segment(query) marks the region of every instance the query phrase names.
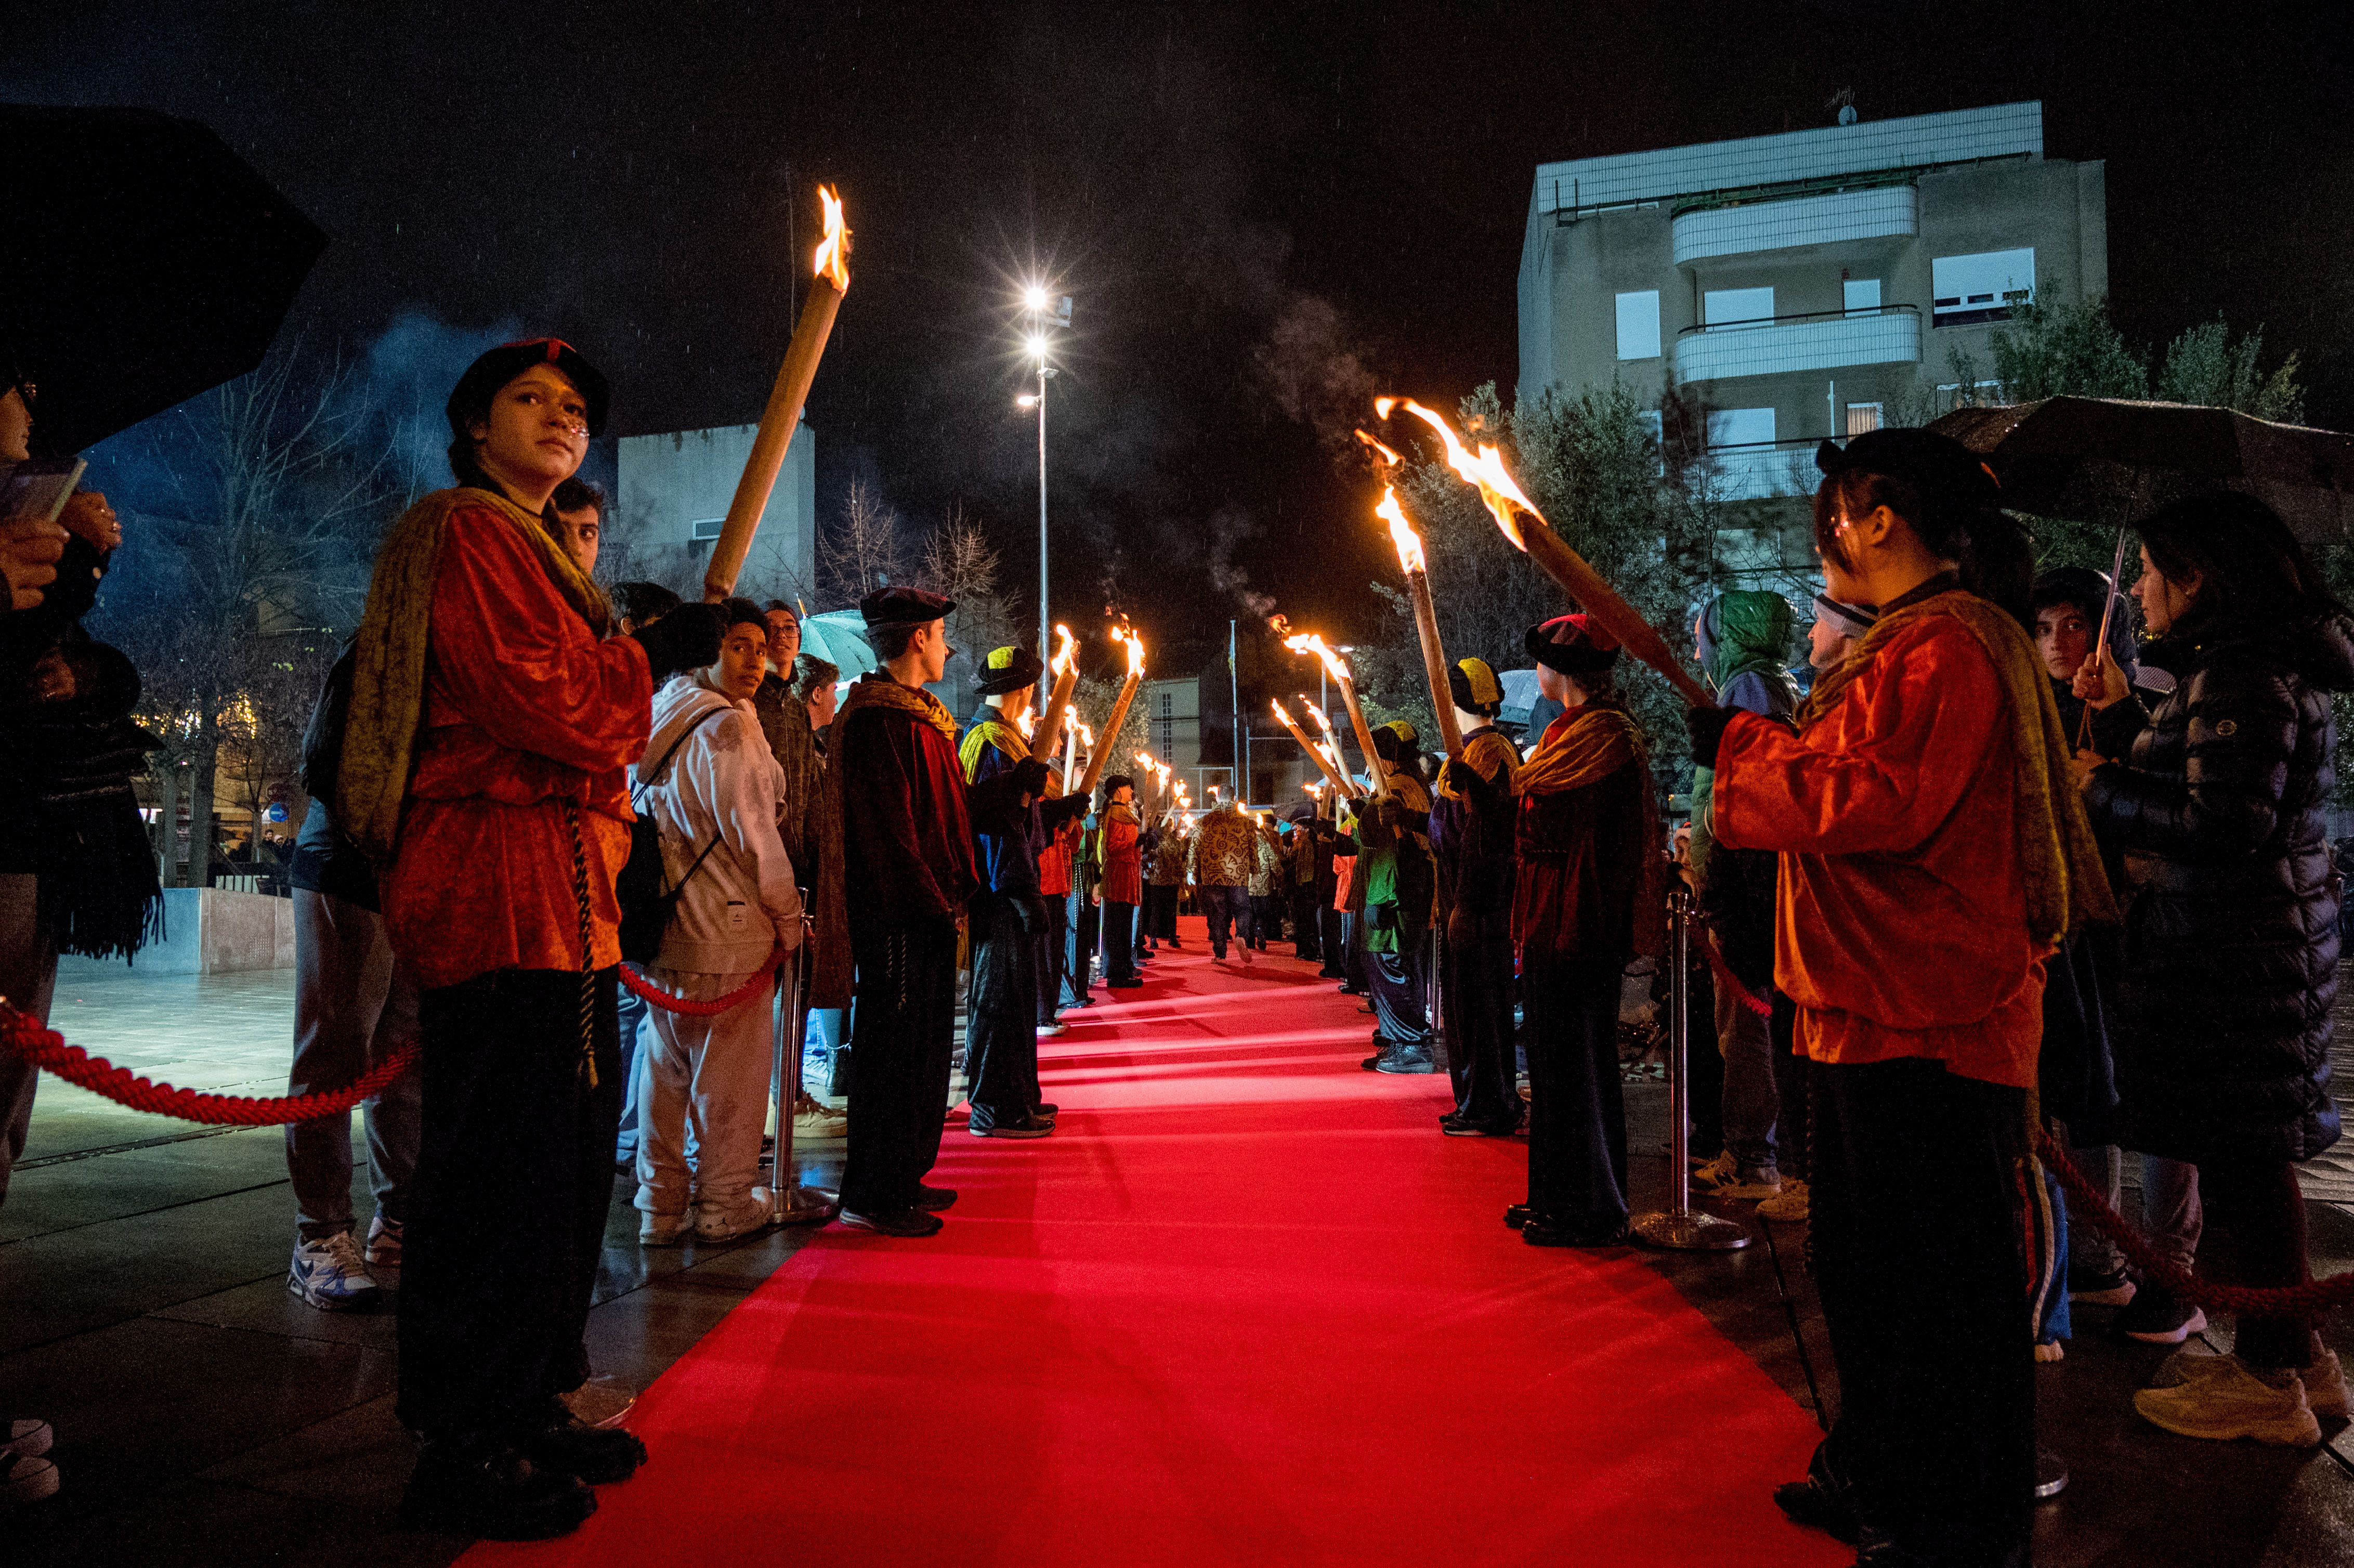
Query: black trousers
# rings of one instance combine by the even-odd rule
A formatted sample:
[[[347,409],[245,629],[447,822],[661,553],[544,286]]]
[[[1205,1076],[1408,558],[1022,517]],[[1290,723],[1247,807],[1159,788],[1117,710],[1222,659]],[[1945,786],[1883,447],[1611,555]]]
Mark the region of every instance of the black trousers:
[[[1937,1061],[1903,1059],[1865,1065],[1809,1064],[1813,1141],[1810,1225],[1814,1268],[1840,1380],[1840,1415],[1823,1447],[1831,1469],[1846,1482],[1860,1518],[1933,1563],[1987,1568],[2026,1562],[2035,1467],[2035,1411],[2030,1324],[2011,1171],[2023,1141],[2023,1091],[1948,1075]]]
[[[1064,1002],[1066,1006],[1078,1006],[1092,990],[1093,979],[1090,961],[1096,950],[1099,912],[1088,900],[1083,888],[1076,885],[1068,897],[1068,931],[1065,942]]]
[[[1776,988],[1767,991],[1774,1009],[1768,1023],[1777,1097],[1777,1162],[1781,1175],[1811,1181],[1811,1118],[1808,1084],[1809,1062],[1795,1053],[1795,1002]]]
[[[1316,914],[1321,958],[1320,975],[1329,979],[1341,979],[1345,973],[1346,938],[1344,932],[1344,916],[1328,895],[1318,895]]]
[[[1197,887],[1197,895],[1206,916],[1209,939],[1215,957],[1224,958],[1231,936],[1247,945],[1252,942],[1254,914],[1246,886],[1206,884]]]
[[[580,975],[573,971],[502,970],[421,993],[419,1016],[423,1073],[420,1144],[407,1221],[398,1314],[398,1417],[428,1439],[494,1433],[543,1414],[550,1397],[578,1386],[588,1374],[583,1342],[614,1183],[612,1156],[621,1100],[614,970],[594,976],[589,1022],[597,1083],[583,1069]]]
[[[917,1188],[937,1160],[951,1075],[957,942],[957,927],[946,921],[853,938],[856,971],[856,1086],[850,1097],[842,1207],[856,1213],[888,1213],[912,1207]]]
[[[1013,907],[992,897],[975,900],[970,907],[971,980],[969,991],[966,1067],[972,1114],[981,1125],[1023,1119],[1039,1101],[1036,1049],[1036,938],[1025,929]]]
[[[1524,1039],[1531,1083],[1528,1204],[1532,1211],[1567,1229],[1594,1233],[1611,1232],[1628,1220],[1626,1132],[1616,1032],[1622,962],[1618,958],[1524,953],[1521,985],[1527,1026]]]
[[[1513,959],[1509,910],[1485,914],[1458,908],[1449,918],[1447,939],[1440,944],[1442,1030],[1458,1117],[1482,1126],[1508,1127],[1518,1122],[1522,1107],[1515,1087]]]
[[[1321,932],[1313,885],[1295,887],[1291,895],[1291,910],[1296,957],[1305,959],[1321,959]]]
[[[1174,941],[1176,938],[1176,920],[1180,889],[1176,885],[1160,885],[1148,884],[1144,889],[1142,936],[1146,938],[1158,941]]]
[[[1063,1004],[1065,963],[1066,953],[1068,913],[1066,895],[1049,895],[1045,902],[1047,926],[1035,938],[1035,968],[1036,1022],[1042,1026],[1055,1022],[1059,1007]]]
[[[1427,1047],[1432,1040],[1422,954],[1425,928],[1410,927],[1395,934],[1401,951],[1368,951],[1363,956],[1380,1034],[1391,1045]]]
[[[1104,924],[1105,980],[1108,982],[1136,978],[1137,972],[1135,951],[1137,906],[1107,900],[1100,907]]]

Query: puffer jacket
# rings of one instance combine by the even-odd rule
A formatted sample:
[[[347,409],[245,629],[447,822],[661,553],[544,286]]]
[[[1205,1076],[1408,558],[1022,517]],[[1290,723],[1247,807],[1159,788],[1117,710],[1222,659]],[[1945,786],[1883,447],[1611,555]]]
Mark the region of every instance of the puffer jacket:
[[[2126,1147],[2179,1159],[2306,1160],[2332,1145],[2339,1133],[2327,1056],[2338,952],[2337,889],[2324,825],[2324,806],[2333,790],[2331,692],[2354,688],[2354,621],[2334,619],[2178,635],[2151,645],[2144,660],[2179,677],[2132,747],[2130,763],[2096,768],[2084,798],[2096,831],[2124,857],[2126,906],[2123,961],[2112,1032],[2118,1079],[2117,1140]]]

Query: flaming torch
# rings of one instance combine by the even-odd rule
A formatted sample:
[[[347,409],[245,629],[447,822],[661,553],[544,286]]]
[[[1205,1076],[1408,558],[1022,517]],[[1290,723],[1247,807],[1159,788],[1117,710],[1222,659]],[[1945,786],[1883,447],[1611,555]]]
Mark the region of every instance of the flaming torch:
[[[1336,789],[1343,788],[1339,777],[1320,748],[1313,743],[1278,699],[1270,698],[1274,715],[1315,762],[1318,768]],[[1320,787],[1311,784],[1303,787],[1313,790]]]
[[[1076,760],[1081,744],[1092,745],[1092,736],[1073,708],[1066,706],[1063,712],[1063,793],[1067,796],[1071,793],[1076,779]]]
[[[734,590],[802,409],[849,280],[846,263],[850,238],[837,195],[830,186],[818,188],[823,210],[823,236],[812,258],[815,281],[785,355],[705,577],[705,601],[716,603],[726,599]]]
[[[1063,722],[1077,674],[1076,654],[1076,641],[1067,627],[1057,622],[1055,629],[1059,643],[1048,667],[1054,677],[1039,732],[1048,736],[1051,745],[1060,746],[1067,731]]]
[[[1323,737],[1320,747],[1323,758],[1331,765],[1327,770],[1335,779],[1343,800],[1356,799],[1358,794],[1341,760],[1341,754],[1336,733],[1327,715],[1319,705],[1300,694],[1299,699],[1307,712],[1311,715]]]
[[[1537,561],[1538,565],[1618,642],[1664,676],[1692,706],[1714,706],[1713,698],[1684,668],[1665,639],[1624,599],[1575,550],[1564,542],[1515,483],[1495,446],[1483,443],[1475,459],[1439,415],[1410,399],[1376,398],[1375,410],[1384,419],[1398,407],[1427,423],[1443,441],[1448,463],[1459,476],[1475,486],[1510,543]]]
[[[1441,736],[1450,759],[1462,755],[1462,735],[1456,716],[1422,542],[1408,522],[1391,486],[1385,485],[1384,497],[1375,513],[1387,522],[1414,609],[1425,673]]]
[[[1083,793],[1091,792],[1098,782],[1145,673],[1144,647],[1140,635],[1124,624],[1112,628],[1111,638],[1126,645],[1129,667],[1107,723],[1104,746],[1099,752],[1091,752],[1089,763],[1079,789]]]
[[[1373,781],[1373,794],[1384,798],[1390,792],[1369,726],[1354,689],[1352,676],[1348,665],[1315,633],[1286,635],[1283,644],[1295,653],[1314,653],[1323,663],[1333,683],[1338,685],[1350,715],[1353,730]]]

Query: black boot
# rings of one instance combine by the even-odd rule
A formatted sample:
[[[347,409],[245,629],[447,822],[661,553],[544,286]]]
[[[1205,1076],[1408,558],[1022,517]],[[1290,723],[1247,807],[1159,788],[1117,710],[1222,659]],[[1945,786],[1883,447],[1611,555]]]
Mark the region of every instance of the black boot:
[[[401,1505],[400,1519],[406,1528],[494,1540],[546,1540],[570,1533],[598,1508],[594,1492],[572,1475],[536,1468],[514,1443],[478,1437],[429,1439],[423,1446]]]
[[[1427,1041],[1393,1044],[1376,1058],[1373,1070],[1381,1073],[1397,1075],[1426,1075],[1437,1071]]]
[[[647,1457],[642,1442],[624,1428],[602,1429],[588,1426],[575,1420],[560,1402],[551,1401],[548,1409],[517,1434],[517,1444],[536,1468],[572,1477],[594,1486],[628,1480]]]
[[[1776,1504],[1793,1523],[1821,1531],[1846,1544],[1858,1544],[1861,1527],[1855,1510],[1850,1490],[1829,1456],[1826,1443],[1818,1445],[1804,1479],[1776,1487],[1773,1495]]]

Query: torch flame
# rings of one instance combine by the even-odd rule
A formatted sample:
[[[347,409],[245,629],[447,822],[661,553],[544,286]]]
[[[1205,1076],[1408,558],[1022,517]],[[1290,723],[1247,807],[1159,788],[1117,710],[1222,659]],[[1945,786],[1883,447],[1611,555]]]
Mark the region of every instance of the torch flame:
[[[1290,717],[1278,699],[1270,698],[1270,705],[1278,721],[1288,726],[1291,723]]]
[[[846,292],[849,278],[846,262],[850,232],[843,224],[841,202],[831,186],[820,186],[818,190],[823,211],[823,237],[813,256],[813,276],[831,278],[836,289]]]
[[[1375,514],[1385,520],[1404,573],[1409,576],[1427,569],[1421,540],[1409,524],[1394,493],[1394,487],[1385,485],[1384,497]]]
[[[1036,716],[1034,711],[1025,709],[1014,722],[1026,741],[1034,736]]]
[[[1058,623],[1054,628],[1059,641],[1056,651],[1050,662],[1050,671],[1058,677],[1068,669],[1076,652],[1076,641],[1067,626]]]
[[[1401,461],[1400,454],[1360,429],[1353,431],[1357,438],[1374,452],[1385,466],[1396,466]]]
[[[1144,673],[1144,647],[1140,636],[1126,626],[1115,626],[1110,634],[1113,639],[1125,644],[1127,650],[1128,666],[1127,674],[1132,678],[1140,678]]]
[[[1525,496],[1501,461],[1498,447],[1482,442],[1475,459],[1439,415],[1410,399],[1404,399],[1403,408],[1427,423],[1443,440],[1450,468],[1479,490],[1482,501],[1510,542],[1525,554],[1527,546],[1511,512],[1515,507],[1543,523],[1543,514]],[[1401,400],[1385,397],[1376,399],[1375,408],[1384,419]]]
[[[1312,652],[1321,660],[1327,671],[1335,681],[1345,683],[1352,679],[1348,667],[1317,633],[1299,633],[1284,638],[1284,645],[1296,654]]]

